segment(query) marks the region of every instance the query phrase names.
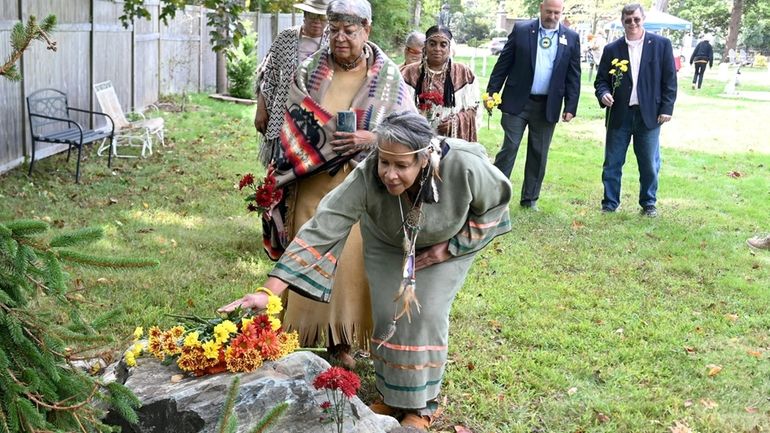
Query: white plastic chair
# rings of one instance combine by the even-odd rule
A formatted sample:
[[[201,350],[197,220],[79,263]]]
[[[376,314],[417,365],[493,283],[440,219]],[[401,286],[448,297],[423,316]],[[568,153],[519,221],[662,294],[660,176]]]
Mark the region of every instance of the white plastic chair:
[[[101,156],[104,151],[109,149],[115,157],[133,158],[137,156],[129,155],[118,155],[118,146],[141,147],[141,156],[145,157],[152,154],[152,136],[156,136],[162,145],[165,146],[164,135],[164,121],[163,117],[146,118],[141,112],[135,112],[141,119],[133,122],[129,122],[119,102],[111,81],[105,81],[94,85],[95,94],[103,112],[107,113],[113,120],[115,125],[115,135],[110,142],[103,142],[96,153]]]

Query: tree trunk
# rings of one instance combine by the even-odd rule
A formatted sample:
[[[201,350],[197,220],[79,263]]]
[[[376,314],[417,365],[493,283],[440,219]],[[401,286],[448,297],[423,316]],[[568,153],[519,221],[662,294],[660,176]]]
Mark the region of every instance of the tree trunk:
[[[661,12],[667,13],[669,6],[669,0],[655,0],[654,4],[652,9],[657,10]]]
[[[744,0],[734,0],[728,31],[728,35],[725,46],[723,56],[724,59],[728,58],[728,53],[731,48],[737,51],[737,41],[740,28],[744,5]]]
[[[418,29],[420,24],[421,14],[421,6],[422,0],[412,0],[414,1],[413,8],[413,13],[412,28],[414,29]]]
[[[225,56],[223,51],[217,51],[216,54],[216,93],[221,94],[227,94],[227,82],[226,63]]]

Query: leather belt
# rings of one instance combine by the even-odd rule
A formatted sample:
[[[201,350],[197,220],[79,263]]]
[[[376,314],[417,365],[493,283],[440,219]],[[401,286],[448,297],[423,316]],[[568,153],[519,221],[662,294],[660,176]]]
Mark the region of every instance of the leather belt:
[[[547,100],[547,95],[530,94],[529,97],[529,99],[537,102],[543,102]]]
[[[629,110],[637,110],[638,112],[639,108],[639,105],[638,104],[636,105],[631,105],[629,106]]]

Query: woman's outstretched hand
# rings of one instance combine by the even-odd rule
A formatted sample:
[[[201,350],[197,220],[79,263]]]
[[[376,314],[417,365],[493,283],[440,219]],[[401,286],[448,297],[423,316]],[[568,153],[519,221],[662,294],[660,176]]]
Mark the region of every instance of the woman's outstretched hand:
[[[251,309],[260,310],[266,308],[268,300],[268,295],[263,292],[259,292],[255,293],[252,293],[245,295],[241,298],[219,308],[216,312],[223,313],[228,313],[240,307],[242,310]]]
[[[418,254],[416,255],[415,262],[415,270],[417,271],[435,264],[441,263],[452,257],[452,256],[448,248],[448,241],[445,241],[431,246],[423,250]]]
[[[266,308],[268,301],[268,294],[263,291],[259,291],[259,292],[247,294],[236,300],[219,308],[216,312],[223,313],[228,313],[240,307],[242,309],[251,309],[260,310]],[[278,297],[289,285],[276,277],[269,277],[265,282],[263,287],[267,289]]]
[[[334,139],[330,143],[338,155],[350,156],[363,150],[371,148],[374,144],[376,140],[375,134],[367,130],[358,130],[354,132],[334,132]]]

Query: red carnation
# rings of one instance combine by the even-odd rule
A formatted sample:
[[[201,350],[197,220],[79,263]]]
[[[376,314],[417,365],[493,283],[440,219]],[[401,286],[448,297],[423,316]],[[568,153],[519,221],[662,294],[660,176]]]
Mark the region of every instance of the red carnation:
[[[318,375],[312,384],[316,389],[339,390],[348,398],[355,396],[360,386],[360,379],[357,374],[340,367],[331,367]]]
[[[331,408],[331,402],[329,401],[325,401],[320,405],[321,409],[326,410],[330,408]]]
[[[249,186],[254,192],[246,198],[247,208],[250,212],[260,212],[266,215],[277,205],[279,204],[283,197],[283,190],[278,187],[275,175],[275,167],[272,165],[268,167],[266,176],[259,184],[255,184],[253,175],[249,173],[242,178],[239,184],[240,189]]]
[[[251,173],[247,173],[249,174],[244,175],[240,181],[239,184],[239,190],[242,190],[245,186],[252,185],[254,182],[254,177]]]

